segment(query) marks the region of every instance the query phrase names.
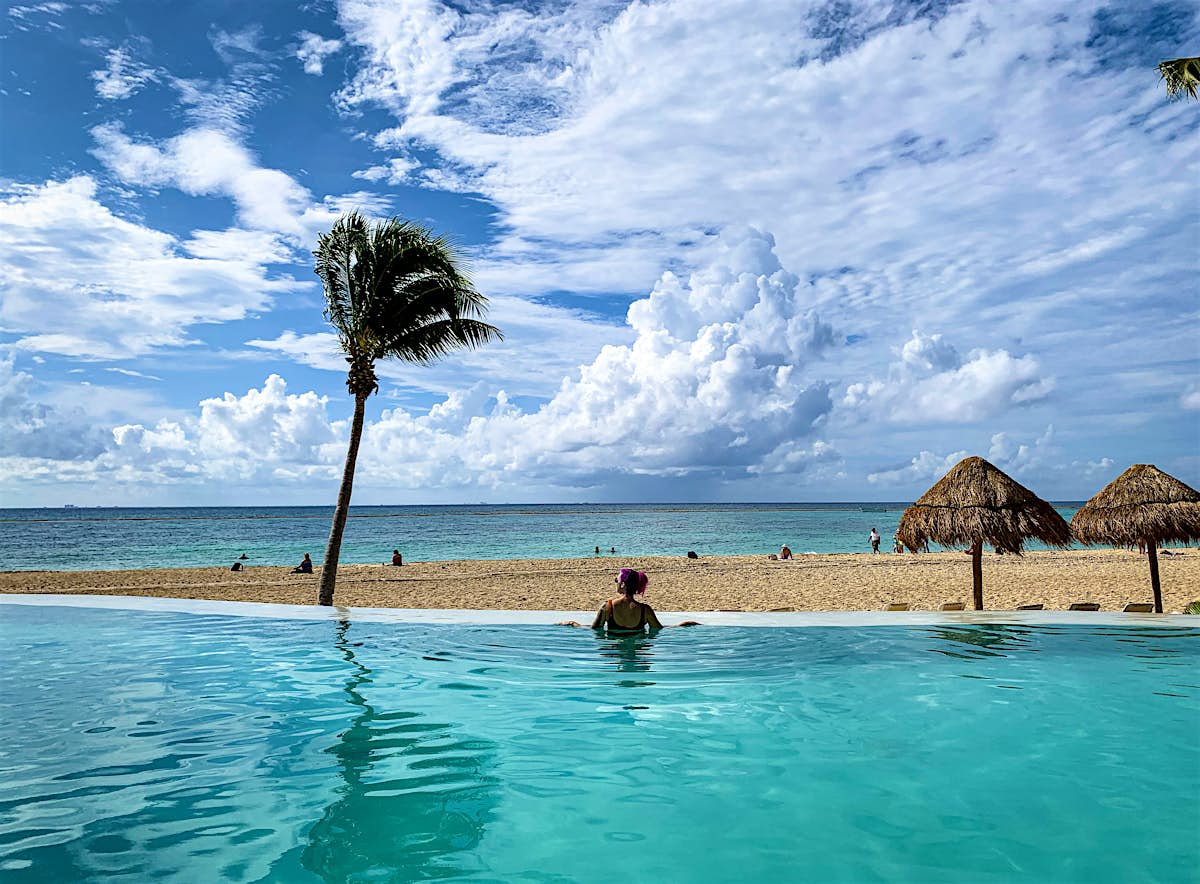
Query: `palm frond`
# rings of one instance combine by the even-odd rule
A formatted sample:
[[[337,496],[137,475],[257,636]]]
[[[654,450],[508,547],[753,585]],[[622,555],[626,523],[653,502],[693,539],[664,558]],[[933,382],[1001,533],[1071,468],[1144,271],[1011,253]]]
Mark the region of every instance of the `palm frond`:
[[[1198,87],[1200,87],[1200,57],[1184,57],[1161,62],[1158,66],[1160,77],[1165,82],[1169,98],[1178,98],[1185,95],[1192,100],[1198,99]]]
[[[357,212],[352,212],[337,221],[329,233],[320,235],[314,255],[316,259],[314,270],[322,282],[326,300],[325,318],[338,330],[340,336],[350,339],[354,337],[359,302],[362,298],[362,271],[360,259],[368,232],[368,221]]]
[[[482,321],[487,311],[487,300],[474,286],[466,271],[463,256],[451,241],[414,222],[393,218],[371,225],[358,213],[349,213],[318,239],[316,271],[325,286],[327,304],[325,315],[338,331],[340,341],[351,360],[353,373],[366,377],[366,371],[354,366],[389,357],[420,363],[430,362],[460,348],[472,348],[503,337],[498,329]]]

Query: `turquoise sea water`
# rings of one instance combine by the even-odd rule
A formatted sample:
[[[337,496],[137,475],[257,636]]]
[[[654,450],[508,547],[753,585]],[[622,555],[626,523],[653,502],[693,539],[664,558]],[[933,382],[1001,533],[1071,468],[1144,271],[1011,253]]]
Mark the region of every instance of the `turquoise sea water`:
[[[1190,628],[982,625],[768,628],[705,627],[625,640],[551,626],[438,625],[240,617],[4,604],[0,609],[0,712],[6,725],[0,755],[0,877],[9,882],[130,880],[306,882],[454,880],[599,882],[611,880],[889,882],[1188,882],[1200,867],[1200,672],[1200,630]]]
[[[392,548],[400,548],[407,561],[478,559],[569,558],[591,555],[595,546],[625,556],[702,554],[766,554],[786,543],[796,553],[867,552],[870,528],[879,528],[886,552],[905,504],[683,504],[389,507],[353,507],[340,552],[343,563],[389,562]],[[295,564],[308,551],[318,563],[323,555],[333,509],[325,507],[268,507],[260,508],[105,508],[0,510],[0,570],[76,570],[205,566],[230,563],[242,553],[249,555],[248,566]],[[1069,520],[1075,508],[1063,504],[1058,510]]]

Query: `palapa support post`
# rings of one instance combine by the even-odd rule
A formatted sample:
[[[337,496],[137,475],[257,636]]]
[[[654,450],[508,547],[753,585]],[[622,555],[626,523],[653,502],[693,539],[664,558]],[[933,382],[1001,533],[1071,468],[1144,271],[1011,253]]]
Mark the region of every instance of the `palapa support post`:
[[[983,545],[981,541],[976,541],[971,550],[972,560],[972,571],[974,604],[975,610],[983,610],[982,549]]]
[[[1150,572],[1154,601],[1154,609],[1156,613],[1163,613],[1159,568],[1157,552],[1157,543],[1153,540],[1148,540],[1147,544],[1150,568]]]

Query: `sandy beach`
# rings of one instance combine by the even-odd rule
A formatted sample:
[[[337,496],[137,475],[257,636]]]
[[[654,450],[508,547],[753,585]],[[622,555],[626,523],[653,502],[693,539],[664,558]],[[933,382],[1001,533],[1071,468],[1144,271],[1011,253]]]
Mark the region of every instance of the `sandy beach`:
[[[878,610],[893,602],[906,602],[915,610],[936,610],[945,602],[961,601],[971,608],[970,565],[963,553],[947,552],[921,555],[867,554],[809,555],[785,563],[760,556],[703,557],[697,560],[675,557],[430,562],[394,567],[379,565],[340,566],[336,603],[347,606],[470,609],[591,610],[612,593],[614,572],[623,565],[647,571],[651,580],[646,599],[657,609],[671,611]],[[1106,611],[1120,610],[1128,602],[1152,602],[1147,559],[1134,552],[1111,550],[1028,552],[1023,557],[984,555],[984,598],[988,609],[1012,609],[1022,604],[1041,603],[1048,609],[1065,609],[1074,601],[1096,602]],[[287,566],[250,566],[238,573],[225,567],[85,572],[0,572],[0,592],[122,595],[300,604],[315,603],[318,576],[293,574]],[[1160,558],[1165,612],[1179,611],[1200,596],[1200,549]]]

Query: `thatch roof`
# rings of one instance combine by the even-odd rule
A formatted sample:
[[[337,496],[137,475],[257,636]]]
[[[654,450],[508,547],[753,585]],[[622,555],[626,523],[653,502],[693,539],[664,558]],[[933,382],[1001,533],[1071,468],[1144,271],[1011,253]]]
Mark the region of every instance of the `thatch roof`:
[[[1090,499],[1073,517],[1070,528],[1082,543],[1124,545],[1144,541],[1188,543],[1200,539],[1200,492],[1149,464],[1135,464]]]
[[[911,548],[921,548],[927,540],[949,547],[967,546],[981,541],[1007,553],[1021,553],[1026,539],[1034,538],[1048,545],[1066,547],[1071,541],[1069,526],[1053,507],[981,457],[968,457],[959,463],[902,514],[898,531],[902,543]]]

